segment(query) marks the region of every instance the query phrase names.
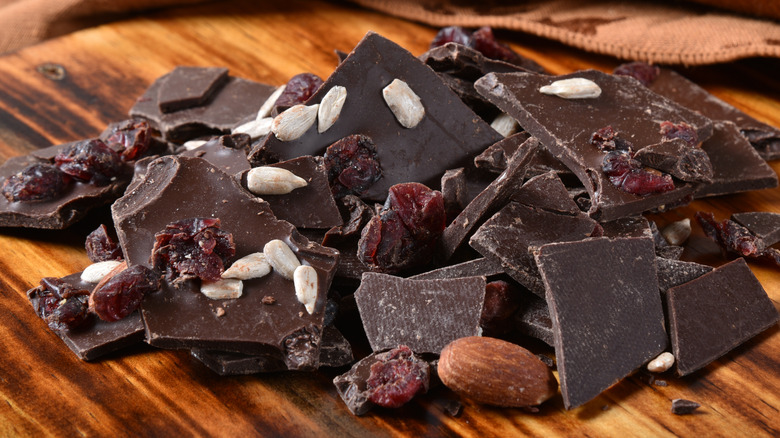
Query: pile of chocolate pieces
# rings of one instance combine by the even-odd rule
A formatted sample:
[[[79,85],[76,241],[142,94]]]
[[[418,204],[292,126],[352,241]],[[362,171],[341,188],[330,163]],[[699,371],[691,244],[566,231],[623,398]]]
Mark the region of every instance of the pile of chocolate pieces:
[[[420,58],[375,33],[368,33],[325,81],[304,72],[280,88],[228,75],[227,68],[179,67],[155,81],[130,110],[130,119],[112,124],[97,138],[49,147],[8,161],[1,167],[0,226],[63,229],[82,219],[89,210],[111,203],[112,221],[88,235],[85,246],[93,265],[64,278],[46,278],[27,294],[36,312],[79,358],[87,361],[139,342],[166,349],[185,349],[217,373],[226,375],[341,367],[347,371],[333,382],[352,413],[363,414],[374,406],[397,407],[427,390],[438,371],[444,384],[465,396],[499,406],[530,406],[558,393],[558,384],[549,369],[556,366],[565,408],[578,407],[641,367],[689,375],[778,322],[778,312],[742,257],[749,256],[780,266],[780,253],[771,246],[780,239],[780,215],[765,212],[743,213],[722,221],[703,211],[695,221],[735,259],[717,268],[679,260],[692,223],[686,220],[660,230],[642,213],[666,211],[702,197],[777,187],[779,179],[765,161],[780,158],[780,130],[755,120],[671,70],[639,63],[623,64],[612,74],[591,70],[553,77],[495,40],[490,29],[445,28]],[[555,350],[537,379],[522,371],[495,386],[526,386],[536,397],[515,400],[508,394],[484,394],[500,371],[476,362],[478,355],[521,355],[520,363],[542,361],[515,343],[495,344],[491,338],[524,339],[517,334],[538,339]],[[352,344],[366,338],[372,352],[355,363]]]

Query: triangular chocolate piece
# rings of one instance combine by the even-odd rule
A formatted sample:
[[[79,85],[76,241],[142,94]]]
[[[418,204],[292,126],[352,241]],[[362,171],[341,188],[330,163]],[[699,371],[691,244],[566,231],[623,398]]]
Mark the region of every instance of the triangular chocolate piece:
[[[768,212],[745,212],[741,213],[736,213],[732,214],[731,219],[745,227],[752,233],[761,239],[766,246],[771,246],[780,241],[780,213]]]
[[[533,177],[526,181],[522,187],[512,196],[512,200],[526,205],[558,213],[575,215],[581,212],[579,208],[570,195],[567,189],[556,172],[552,171]]]
[[[178,66],[161,81],[158,93],[158,106],[161,112],[168,113],[205,104],[226,82],[228,78],[228,69],[223,67],[204,67]]]

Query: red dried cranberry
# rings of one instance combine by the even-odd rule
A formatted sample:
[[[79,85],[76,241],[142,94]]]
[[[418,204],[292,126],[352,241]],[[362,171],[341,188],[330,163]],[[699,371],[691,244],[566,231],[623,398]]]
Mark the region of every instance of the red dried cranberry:
[[[305,103],[320,87],[323,83],[322,79],[316,75],[309,73],[302,73],[292,77],[287,83],[284,90],[275,103],[275,106],[282,110],[298,104]]]
[[[366,382],[370,401],[380,406],[390,408],[397,408],[405,404],[418,394],[427,392],[429,384],[429,365],[423,360],[417,358],[407,346],[402,345],[394,349],[376,356],[376,362],[371,365],[369,377]]]
[[[66,188],[68,181],[67,176],[57,168],[51,165],[43,163],[39,163],[30,165],[17,174],[10,176],[3,182],[2,189],[3,194],[9,202],[25,201],[37,201],[50,200],[55,198]]]
[[[91,139],[71,144],[58,153],[55,159],[56,165],[65,173],[81,181],[87,181],[97,185],[105,185],[122,172],[122,162],[119,154],[110,148],[102,141],[98,139]]]
[[[86,296],[79,296],[61,300],[57,306],[46,318],[48,326],[53,330],[58,331],[67,329],[72,330],[82,326],[89,318],[87,302]]]
[[[112,277],[98,289],[92,292],[89,298],[89,309],[101,319],[107,321],[117,321],[129,315],[138,308],[145,295],[160,288],[160,277],[158,273],[142,265],[136,265],[120,272]]]
[[[660,126],[660,132],[665,139],[671,140],[677,138],[681,139],[687,143],[690,147],[697,147],[698,143],[698,136],[694,128],[690,125],[684,122],[677,124],[675,124],[669,121],[663,121]]]
[[[642,196],[667,192],[673,190],[675,187],[672,177],[668,174],[641,168],[639,169],[633,169],[624,176],[620,184],[616,184],[621,190],[635,195]]]
[[[507,282],[498,280],[487,283],[484,304],[480,319],[480,327],[482,327],[484,335],[499,335],[507,333],[512,328],[511,317],[521,304],[520,297],[518,291]]]
[[[620,151],[609,151],[604,157],[602,163],[602,170],[609,178],[620,177],[621,178],[633,169],[637,169],[641,166],[637,161],[632,159],[630,154]]]
[[[130,119],[112,125],[109,131],[100,137],[105,142],[107,146],[121,154],[122,160],[127,161],[135,160],[143,156],[150,146],[152,134],[148,122],[144,121]]]
[[[190,218],[169,224],[166,229],[155,234],[156,241],[152,251],[152,262],[155,269],[166,273],[166,278],[170,281],[179,279],[184,280],[197,277],[203,280],[215,281],[220,280],[225,264],[229,258],[235,256],[235,247],[232,234],[221,230],[219,219],[199,218]]]
[[[351,194],[360,195],[370,188],[382,175],[381,168],[377,158],[376,146],[368,136],[356,134],[345,137],[335,142],[327,148],[324,156],[325,166],[333,195],[338,199]]]
[[[612,126],[606,126],[601,128],[592,134],[590,138],[590,143],[595,146],[596,146],[602,151],[611,151],[615,150],[615,144],[614,140],[617,135],[617,133]]]
[[[93,262],[97,262],[111,260],[119,260],[123,259],[123,254],[120,246],[112,237],[108,235],[108,231],[105,225],[102,224],[87,236],[85,243],[85,248],[89,259]]]
[[[766,249],[763,240],[754,235],[746,228],[733,221],[727,219],[721,222],[716,221],[712,213],[697,212],[695,218],[702,227],[706,235],[714,240],[726,251],[735,253],[741,256],[752,257],[758,257],[762,256]]]
[[[632,62],[630,63],[626,63],[619,66],[614,69],[613,74],[618,75],[630,76],[640,81],[644,86],[650,86],[656,79],[660,73],[660,69],[659,67],[642,62]]]
[[[440,29],[430,44],[430,49],[438,47],[450,42],[460,44],[465,46],[470,44],[471,34],[461,27],[457,26],[451,26]]]
[[[47,323],[51,329],[57,331],[77,328],[84,324],[89,318],[87,304],[88,290],[76,288],[72,285],[58,278],[46,277],[41,280],[41,284],[36,311]]]
[[[520,56],[507,46],[498,42],[495,37],[490,27],[485,26],[473,32],[471,36],[470,46],[481,53],[485,56],[492,59],[505,61],[513,63],[518,62]]]
[[[397,212],[399,217],[415,239],[419,241],[429,241],[437,239],[442,233],[446,225],[446,216],[443,199],[441,192],[432,190],[422,184],[416,183],[404,183],[390,187],[387,200],[384,208]]]

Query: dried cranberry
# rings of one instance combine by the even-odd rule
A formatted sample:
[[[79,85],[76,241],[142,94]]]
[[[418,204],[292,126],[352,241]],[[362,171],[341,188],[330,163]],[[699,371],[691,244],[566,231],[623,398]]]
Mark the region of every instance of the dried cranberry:
[[[450,42],[460,44],[465,46],[470,44],[471,34],[461,27],[457,26],[451,26],[440,29],[430,44],[430,49],[438,47]]]
[[[112,237],[108,235],[108,231],[105,225],[102,224],[87,236],[85,243],[85,248],[89,259],[93,262],[97,262],[111,260],[119,260],[123,259],[123,254],[120,246]]]
[[[30,165],[17,174],[10,176],[3,182],[2,189],[3,194],[9,202],[25,201],[37,201],[50,200],[55,198],[66,188],[68,181],[67,176],[57,168],[51,165],[43,163],[39,163]]]
[[[721,222],[716,221],[712,213],[697,212],[695,216],[696,220],[702,227],[706,235],[714,240],[726,251],[735,253],[741,256],[752,257],[760,257],[767,250],[763,240],[754,235],[745,227],[731,220],[725,220]]]
[[[615,150],[615,144],[614,140],[617,134],[613,127],[608,125],[598,130],[591,135],[590,139],[590,143],[598,148],[603,151],[610,151]]]
[[[519,292],[507,282],[498,280],[487,283],[484,304],[480,319],[480,327],[482,327],[484,335],[493,336],[507,333],[512,327],[511,317],[521,304]]]
[[[147,121],[143,121],[130,119],[112,125],[108,131],[101,136],[101,139],[107,146],[121,154],[121,159],[125,161],[130,161],[135,160],[143,156],[150,147],[152,134],[151,129]]]
[[[473,48],[481,53],[485,56],[492,59],[505,61],[513,63],[518,62],[520,56],[507,46],[498,42],[495,37],[490,27],[485,26],[473,32],[471,38],[469,45]]]
[[[687,143],[690,147],[697,147],[698,143],[698,136],[694,128],[690,125],[684,122],[680,122],[679,124],[675,124],[669,121],[662,121],[660,127],[660,132],[664,138],[669,140],[677,138],[681,139]]]
[[[660,68],[656,66],[641,62],[632,62],[630,63],[626,63],[619,66],[614,69],[613,74],[618,75],[630,76],[640,81],[644,86],[650,86],[656,79],[660,73]]]
[[[86,296],[76,296],[61,301],[57,306],[46,318],[48,326],[53,330],[58,331],[67,329],[72,330],[82,326],[89,318],[88,306]]]
[[[98,139],[91,139],[71,144],[58,153],[55,159],[56,165],[65,173],[81,181],[87,181],[97,185],[105,185],[122,172],[122,162],[119,154],[109,147],[102,141]]]
[[[75,288],[73,285],[58,278],[46,277],[41,280],[41,284],[36,311],[47,323],[51,329],[56,331],[79,328],[89,319],[87,303],[88,290]]]
[[[350,135],[339,140],[328,147],[324,155],[325,165],[333,195],[338,199],[351,194],[360,195],[373,185],[382,175],[380,164],[377,159],[377,152],[376,147],[371,139],[364,135]]]
[[[423,360],[417,358],[407,346],[402,345],[394,349],[376,356],[376,362],[371,365],[369,378],[366,382],[370,401],[380,406],[390,408],[397,408],[405,404],[418,394],[427,392],[429,384],[429,365]]]
[[[284,90],[275,103],[275,106],[282,110],[298,104],[305,103],[320,87],[323,83],[322,79],[316,75],[309,73],[302,73],[292,77],[287,83]]]
[[[629,153],[618,151],[609,151],[604,157],[602,163],[602,169],[605,174],[611,178],[618,177],[622,177],[632,170],[640,167],[640,165],[637,161],[632,159]]]
[[[89,298],[89,308],[101,319],[107,321],[117,321],[129,315],[138,308],[145,295],[160,288],[160,277],[158,273],[142,265],[137,265],[126,269],[113,276],[99,288],[92,292]]]
[[[673,190],[675,187],[672,177],[668,174],[662,173],[657,171],[640,168],[641,169],[633,169],[624,176],[620,184],[616,184],[621,190],[635,195],[642,196],[667,192]]]
[[[363,230],[358,245],[358,257],[365,264],[376,270],[383,272],[398,272],[409,268],[426,264],[430,259],[444,228],[446,217],[442,195],[439,191],[434,191],[419,183],[406,183],[392,186],[386,203],[379,215],[372,218]]]
[[[220,280],[226,261],[235,254],[235,246],[232,234],[220,229],[220,220],[216,218],[190,218],[169,224],[166,229],[155,234],[156,241],[152,251],[152,262],[155,269],[166,273],[166,278],[170,281],[179,279],[184,280],[197,277],[203,280],[215,281]]]

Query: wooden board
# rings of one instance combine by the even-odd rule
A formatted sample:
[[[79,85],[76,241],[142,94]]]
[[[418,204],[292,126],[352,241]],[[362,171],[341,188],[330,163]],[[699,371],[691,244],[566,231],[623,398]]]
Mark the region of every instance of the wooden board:
[[[238,377],[218,377],[183,351],[163,351],[144,346],[91,363],[80,362],[33,312],[24,294],[44,276],[61,276],[82,270],[89,264],[83,249],[83,237],[109,216],[103,210],[65,232],[1,229],[0,239],[0,436],[87,435],[177,436],[182,435],[242,436],[257,435],[310,436],[406,435],[411,436],[465,435],[470,436],[667,436],[672,435],[777,436],[780,426],[780,334],[775,326],[699,372],[680,380],[663,374],[668,386],[650,385],[644,373],[622,381],[585,406],[566,412],[559,394],[536,413],[480,406],[463,399],[464,411],[456,419],[446,414],[442,404],[454,396],[441,387],[400,410],[377,410],[361,418],[353,417],[343,405],[330,381],[338,372],[284,373]],[[314,1],[291,0],[284,2],[233,1],[157,13],[80,32],[0,57],[0,161],[50,144],[95,136],[111,121],[120,120],[151,81],[177,65],[228,66],[234,75],[280,85],[291,76],[307,70],[326,78],[337,63],[333,49],[349,51],[369,29],[383,34],[416,54],[422,53],[437,30],[356,8]],[[764,121],[780,126],[780,59],[756,59],[683,71],[716,95]],[[576,51],[554,43],[516,33],[500,33],[519,52],[534,59],[554,74],[585,68],[611,70],[619,61]],[[780,211],[780,189],[708,199],[654,218],[662,224],[708,210],[723,218],[734,211]],[[697,228],[685,257],[715,265],[726,261]],[[780,276],[777,269],[750,263],[776,306],[780,307]],[[704,405],[696,415],[683,417],[670,414],[671,399],[688,398]],[[56,80],[47,64],[64,67],[65,77]]]

